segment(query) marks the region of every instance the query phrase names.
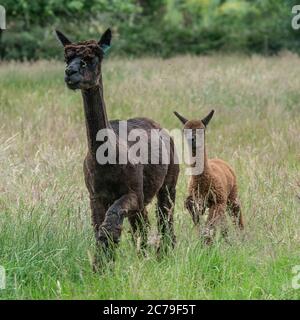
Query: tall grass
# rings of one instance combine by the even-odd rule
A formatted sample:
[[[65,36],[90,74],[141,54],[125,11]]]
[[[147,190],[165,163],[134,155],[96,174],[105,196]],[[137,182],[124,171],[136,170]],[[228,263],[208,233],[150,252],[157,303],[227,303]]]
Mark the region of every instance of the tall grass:
[[[224,158],[235,168],[238,177],[243,212],[245,217],[246,228],[242,236],[231,227],[228,241],[218,239],[211,248],[202,246],[188,214],[183,207],[187,185],[186,176],[182,173],[178,182],[175,221],[177,245],[175,250],[158,262],[155,256],[154,249],[150,247],[146,258],[139,258],[130,240],[129,226],[126,221],[114,269],[101,274],[94,274],[91,269],[90,259],[94,246],[87,192],[83,182],[82,163],[86,150],[86,141],[81,96],[65,88],[63,80],[63,64],[52,62],[0,64],[0,264],[7,270],[7,288],[0,291],[0,299],[84,299],[140,299],[144,298],[161,299],[276,299],[300,299],[300,290],[292,289],[292,266],[300,264],[300,218],[299,205],[300,187],[299,160],[300,114],[299,109],[300,93],[300,58],[289,54],[273,58],[228,56],[200,57],[180,57],[167,60],[151,59],[106,61],[103,70],[105,96],[109,118],[125,119],[136,116],[145,116],[155,119],[168,129],[181,127],[171,111],[176,110],[191,118],[203,117],[212,107],[217,111],[210,124],[206,137],[209,156]],[[156,236],[154,205],[149,209],[152,223],[151,238]]]

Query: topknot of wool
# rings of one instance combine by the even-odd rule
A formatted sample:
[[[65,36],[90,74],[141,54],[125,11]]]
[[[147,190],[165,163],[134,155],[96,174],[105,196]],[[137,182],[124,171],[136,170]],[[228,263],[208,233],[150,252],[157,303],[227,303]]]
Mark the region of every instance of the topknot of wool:
[[[67,60],[75,56],[79,56],[86,59],[90,59],[95,57],[96,56],[101,57],[103,56],[103,52],[96,40],[89,40],[87,41],[79,42],[75,44],[70,44],[65,46],[65,57]]]

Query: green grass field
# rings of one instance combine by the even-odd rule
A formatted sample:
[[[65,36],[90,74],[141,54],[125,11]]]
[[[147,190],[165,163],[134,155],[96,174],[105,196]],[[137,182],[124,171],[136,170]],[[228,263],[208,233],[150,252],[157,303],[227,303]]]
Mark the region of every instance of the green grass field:
[[[0,265],[5,267],[7,274],[6,289],[0,291],[0,299],[242,299],[300,299],[300,291],[292,288],[293,267],[300,264],[300,77],[300,61],[297,56],[288,53],[274,58],[226,56],[200,57],[181,57],[170,59],[106,60],[103,67],[103,78],[109,119],[142,116],[151,117],[167,129],[180,128],[179,122],[172,113],[175,109],[187,117],[200,118],[213,108],[217,111],[206,133],[208,156],[224,158],[236,169],[246,227],[242,235],[231,226],[228,240],[219,239],[210,247],[203,246],[199,240],[191,219],[183,206],[187,185],[187,178],[182,172],[179,178],[175,216],[177,243],[176,249],[160,261],[156,259],[154,249],[150,246],[146,259],[137,255],[129,234],[129,226],[126,220],[114,269],[101,274],[92,273],[90,259],[94,246],[87,191],[83,179],[82,164],[86,151],[86,140],[81,95],[66,88],[64,82],[64,64],[55,62],[19,63],[0,63]],[[151,239],[157,237],[154,205],[149,209],[152,224]]]

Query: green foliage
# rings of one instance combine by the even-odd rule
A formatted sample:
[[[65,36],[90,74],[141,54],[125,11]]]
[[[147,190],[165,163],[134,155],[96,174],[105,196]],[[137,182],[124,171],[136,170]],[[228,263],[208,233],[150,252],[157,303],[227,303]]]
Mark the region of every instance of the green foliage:
[[[122,55],[151,55],[170,56],[183,53],[200,54],[216,51],[234,51],[250,53],[274,54],[283,49],[299,51],[299,42],[297,32],[291,29],[291,9],[296,1],[276,0],[265,1],[259,0],[159,0],[152,1],[138,0],[71,0],[67,1],[55,0],[47,1],[39,0],[35,1],[23,0],[5,0],[1,2],[7,9],[8,30],[3,33],[0,52],[2,57],[9,59],[32,59],[58,57],[61,50],[54,40],[53,31],[55,27],[69,32],[71,39],[97,38],[107,26],[111,26],[118,37],[115,37],[113,54]]]

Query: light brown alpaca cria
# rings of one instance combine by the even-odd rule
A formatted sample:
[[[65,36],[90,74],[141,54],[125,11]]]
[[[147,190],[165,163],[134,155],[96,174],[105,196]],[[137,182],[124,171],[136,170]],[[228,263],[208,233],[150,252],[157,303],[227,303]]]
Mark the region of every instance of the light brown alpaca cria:
[[[220,225],[225,232],[225,212],[227,207],[234,218],[234,223],[242,230],[244,226],[238,195],[238,191],[236,177],[232,168],[224,161],[220,159],[208,159],[206,150],[205,139],[205,130],[214,113],[213,109],[206,117],[201,120],[188,120],[176,112],[175,114],[184,125],[184,130],[188,129],[192,130],[191,148],[193,157],[196,155],[196,148],[200,147],[196,143],[196,129],[204,129],[204,163],[202,173],[195,175],[191,175],[188,187],[188,196],[185,202],[185,206],[193,218],[195,225],[199,225],[200,215],[205,213],[206,208],[210,208],[205,228],[203,234],[205,243],[211,244],[216,225]]]

